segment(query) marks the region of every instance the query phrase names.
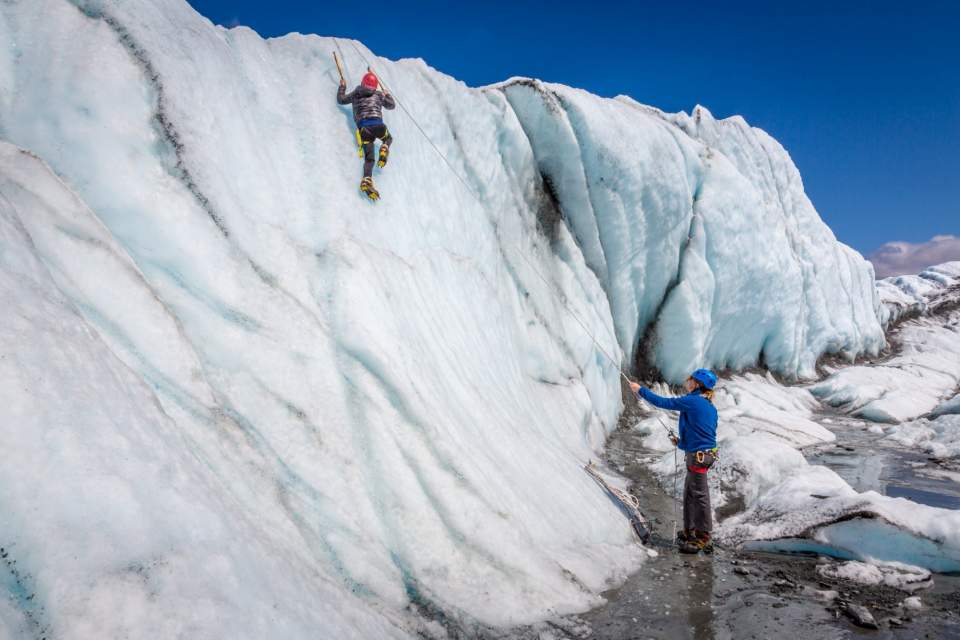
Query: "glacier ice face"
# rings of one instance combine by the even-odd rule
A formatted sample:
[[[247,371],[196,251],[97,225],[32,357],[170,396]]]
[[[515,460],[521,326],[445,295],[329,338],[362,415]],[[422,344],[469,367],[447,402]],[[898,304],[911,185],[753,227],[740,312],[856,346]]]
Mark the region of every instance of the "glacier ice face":
[[[45,276],[44,286],[61,299],[55,310],[39,309],[7,327],[3,349],[19,356],[5,366],[19,403],[5,405],[4,436],[11,452],[68,483],[29,480],[22,468],[10,466],[4,507],[26,519],[39,507],[55,522],[36,518],[4,539],[18,554],[19,566],[33,575],[34,606],[45,608],[50,630],[86,627],[106,635],[153,628],[165,630],[157,637],[176,637],[182,624],[205,637],[267,637],[275,615],[289,619],[282,631],[289,637],[340,636],[348,631],[362,637],[398,637],[416,630],[400,613],[411,599],[489,623],[509,623],[537,615],[536,606],[580,608],[593,604],[606,579],[635,565],[640,553],[617,511],[580,470],[578,461],[592,454],[583,425],[571,422],[576,403],[589,413],[590,397],[517,375],[496,402],[445,393],[439,400],[478,408],[476,422],[458,423],[457,405],[436,406],[392,380],[389,367],[377,368],[377,353],[364,351],[343,374],[347,354],[331,353],[324,365],[280,372],[286,357],[293,363],[325,362],[318,350],[337,346],[313,337],[312,350],[280,354],[273,362],[258,341],[284,329],[281,312],[291,315],[307,341],[309,324],[278,296],[255,317],[262,328],[241,327],[245,346],[223,347],[240,313],[198,309],[148,280],[88,208],[36,158],[7,144],[0,146],[0,203],[20,234],[6,237],[5,295],[31,308],[31,283],[16,268],[25,253]],[[194,474],[173,484],[151,479],[150,467],[184,466]],[[323,606],[307,612],[273,608],[277,597],[292,603],[320,600],[344,611],[336,615]],[[34,330],[42,318],[59,324],[64,313],[77,328],[45,338]],[[126,607],[144,611],[106,630],[103,612]],[[76,532],[76,542],[52,553],[57,526]],[[97,343],[66,362],[55,353],[73,353],[76,332]],[[365,622],[353,621],[362,601],[387,610]],[[206,602],[194,617],[173,613],[187,607],[179,594]],[[145,587],[134,597],[125,586],[142,575]],[[524,383],[526,396],[545,394],[530,405],[517,406]],[[273,375],[291,377],[281,391],[271,388]],[[509,368],[481,360],[477,362],[505,377]],[[39,389],[18,384],[19,378],[47,380]],[[528,602],[512,611],[499,601],[505,597]],[[17,345],[43,344],[45,351],[34,356]],[[99,459],[118,456],[124,466],[116,471]],[[259,366],[244,365],[241,349],[260,359]],[[152,589],[148,573],[171,589]],[[236,622],[226,631],[216,620],[225,616]],[[104,551],[100,555],[81,552],[85,544]],[[346,399],[335,393],[340,384],[349,387]],[[133,424],[129,413],[140,410],[145,416]],[[104,367],[90,373],[76,362]],[[86,585],[103,583],[91,597]],[[112,576],[126,565],[131,573]]]
[[[558,291],[609,353],[620,358],[602,291],[563,227],[549,246],[537,228],[529,149],[520,133],[486,149],[490,209],[481,208],[457,183],[437,184],[445,167],[409,124],[396,123],[397,152],[381,184],[394,197],[372,212],[355,201],[356,162],[346,115],[333,104],[328,40],[295,38],[267,43],[245,30],[216,30],[181,3],[107,3],[28,2],[0,7],[5,42],[38,44],[3,56],[4,98],[0,115],[4,136],[44,154],[57,176],[11,146],[4,149],[2,192],[13,202],[42,263],[109,351],[139,377],[210,477],[223,526],[172,572],[171,585],[186,582],[191,569],[205,572],[197,588],[224,576],[207,568],[202,554],[216,546],[246,548],[245,565],[234,566],[235,553],[209,558],[244,577],[225,580],[208,605],[210,617],[187,621],[198,637],[259,637],[277,614],[292,619],[285,637],[416,635],[408,605],[442,611],[465,624],[511,624],[595,605],[604,586],[637,565],[642,555],[621,515],[580,467],[601,446],[621,407],[617,371],[558,303]],[[98,622],[106,610],[123,608],[124,588],[110,589],[113,561],[77,566],[65,558],[56,605],[44,595],[54,575],[22,562],[38,579],[36,602],[47,609],[51,630]],[[434,87],[421,63],[400,64],[387,77],[396,91],[432,104],[455,83],[440,77]],[[163,591],[127,622],[142,633],[155,619],[175,619],[179,601]],[[250,579],[295,603],[345,601],[340,617],[324,609],[277,613],[269,596],[244,586]],[[493,130],[506,105],[470,93],[477,129]],[[127,541],[129,554],[148,564],[161,544],[143,526]],[[189,513],[162,513],[186,543],[204,526]],[[5,509],[28,515],[38,503],[25,492],[5,502]],[[79,405],[63,439],[81,439],[87,418]],[[289,89],[319,59],[315,91]],[[85,607],[87,584],[106,575],[97,608]],[[57,460],[38,443],[26,451],[36,461]],[[361,605],[373,612],[367,626],[348,619]],[[36,531],[16,537],[19,549],[37,547]],[[107,389],[97,411],[120,401]],[[293,597],[304,579],[328,585],[305,590]],[[39,481],[24,474],[17,482],[23,492]],[[90,492],[91,509],[112,497]],[[214,623],[218,615],[234,622],[226,632]],[[436,139],[454,141],[446,123]],[[52,499],[40,503],[51,512],[63,508]],[[464,124],[462,135],[485,139]],[[164,448],[146,441],[151,456]],[[10,346],[33,337],[10,336]],[[552,280],[545,286],[531,266]]]
[[[878,302],[871,269],[857,253],[838,243],[805,196],[798,172],[784,149],[763,132],[749,127],[739,117],[718,121],[699,106],[692,117],[664,114],[627,99],[606,100],[566,87],[519,79],[500,85],[531,142],[537,164],[554,193],[587,262],[607,291],[619,342],[628,353],[638,350],[670,381],[679,382],[696,366],[739,369],[759,363],[792,377],[813,377],[816,360],[824,353],[876,353],[885,343],[877,321]]]
[[[216,28],[179,0],[17,0],[0,6],[0,137],[43,158],[4,144],[0,149],[0,205],[4,214],[3,294],[27,320],[7,326],[4,346],[25,360],[3,364],[6,377],[48,381],[21,390],[23,405],[5,403],[0,424],[14,455],[72,480],[45,484],[35,472],[10,467],[2,503],[16,525],[9,540],[32,577],[33,605],[17,601],[13,624],[80,629],[89,636],[155,627],[176,637],[181,593],[206,599],[188,624],[195,637],[265,637],[282,616],[285,637],[414,636],[421,621],[408,610],[441,611],[464,624],[507,625],[592,606],[599,591],[638,564],[642,556],[619,512],[580,468],[615,425],[622,402],[616,362],[647,361],[675,381],[696,365],[738,368],[761,362],[789,377],[810,376],[821,353],[875,353],[883,343],[869,264],[836,243],[809,204],[787,153],[762,133],[735,120],[715,121],[701,108],[690,118],[529,80],[472,90],[416,60],[382,61],[358,43],[340,41],[349,74],[370,61],[430,137],[428,142],[400,109],[387,117],[396,140],[389,166],[376,177],[385,199],[372,209],[355,193],[359,176],[350,113],[334,104],[333,40],[299,35],[265,41],[250,30]],[[750,399],[745,391],[735,403],[745,430],[779,443],[784,460],[798,455],[793,446],[827,437],[805,418],[766,427],[757,408],[768,403],[784,416],[805,402],[801,397]],[[105,632],[102,611],[131,612]],[[54,551],[58,529],[63,524],[77,539]],[[56,386],[71,404],[52,406]],[[77,551],[97,539],[96,555]]]
[[[51,636],[78,638],[135,637],[309,637],[348,628],[361,637],[406,638],[392,621],[350,597],[332,576],[319,573],[293,522],[271,518],[265,504],[231,486],[238,478],[221,472],[228,458],[241,470],[254,461],[244,459],[243,434],[229,428],[227,421],[189,424],[168,414],[157,400],[155,380],[127,366],[114,354],[120,334],[106,335],[109,318],[92,324],[83,311],[93,295],[125,297],[132,305],[108,305],[108,309],[141,316],[134,320],[177,361],[176,325],[132,264],[93,216],[38,159],[0,142],[0,301],[6,313],[0,331],[0,378],[3,382],[3,437],[6,459],[0,470],[0,503],[4,508],[3,562],[0,566],[0,626],[7,638]]]

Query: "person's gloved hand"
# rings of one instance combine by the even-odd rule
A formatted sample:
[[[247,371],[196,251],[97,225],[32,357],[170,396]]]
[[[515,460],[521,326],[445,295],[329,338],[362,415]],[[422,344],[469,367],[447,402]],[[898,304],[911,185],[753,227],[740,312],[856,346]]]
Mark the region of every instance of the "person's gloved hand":
[[[631,390],[634,394],[638,393],[641,387],[640,385],[632,381],[628,383]]]
[[[677,436],[673,434],[670,434],[669,438],[672,443],[674,446],[678,446],[679,442],[679,440]]]

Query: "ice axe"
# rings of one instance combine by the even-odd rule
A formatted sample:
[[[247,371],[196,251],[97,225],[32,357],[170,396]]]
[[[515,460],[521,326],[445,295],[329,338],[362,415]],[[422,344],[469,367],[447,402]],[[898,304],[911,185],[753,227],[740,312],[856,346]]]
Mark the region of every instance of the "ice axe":
[[[336,52],[333,52],[333,56],[339,73],[340,79],[341,84],[346,84],[343,68],[340,60]]]

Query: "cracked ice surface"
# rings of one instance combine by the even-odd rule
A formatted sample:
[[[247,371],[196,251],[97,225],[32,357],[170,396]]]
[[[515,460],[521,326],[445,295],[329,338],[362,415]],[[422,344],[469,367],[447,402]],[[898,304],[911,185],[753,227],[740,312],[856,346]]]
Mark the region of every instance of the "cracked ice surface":
[[[883,344],[870,265],[836,242],[810,206],[788,155],[768,137],[736,120],[715,121],[702,108],[691,120],[553,85],[520,82],[474,91],[415,60],[375,60],[378,70],[484,204],[462,186],[401,111],[389,114],[395,153],[377,181],[386,198],[373,209],[359,200],[350,114],[334,104],[333,41],[299,34],[265,41],[249,30],[216,28],[179,0],[14,0],[0,5],[0,137],[14,144],[0,147],[0,207],[5,232],[0,261],[5,309],[3,374],[9,390],[0,417],[9,461],[0,469],[6,538],[23,578],[5,577],[4,623],[71,637],[398,637],[424,631],[411,607],[468,625],[508,625],[595,605],[600,591],[638,565],[642,556],[621,516],[579,467],[601,447],[622,406],[617,372],[558,301],[562,297],[614,358],[632,362],[637,349],[674,380],[696,364],[739,367],[762,362],[788,376],[808,376],[821,353],[875,353]],[[803,441],[826,438],[802,413],[793,430],[763,423],[758,400],[745,390],[732,403],[749,443],[778,442],[785,458]],[[783,417],[806,402],[801,395],[764,399]],[[350,41],[341,41],[348,73],[365,66]],[[557,195],[563,224],[556,221],[542,175]]]

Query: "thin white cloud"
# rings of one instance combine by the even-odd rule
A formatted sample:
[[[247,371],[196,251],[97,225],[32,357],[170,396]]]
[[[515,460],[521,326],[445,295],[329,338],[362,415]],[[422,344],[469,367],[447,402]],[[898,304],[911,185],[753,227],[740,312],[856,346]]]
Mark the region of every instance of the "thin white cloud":
[[[914,243],[895,241],[884,244],[868,257],[875,267],[877,279],[896,275],[915,274],[930,266],[954,260],[960,260],[960,237],[952,235],[939,235],[924,243]]]

